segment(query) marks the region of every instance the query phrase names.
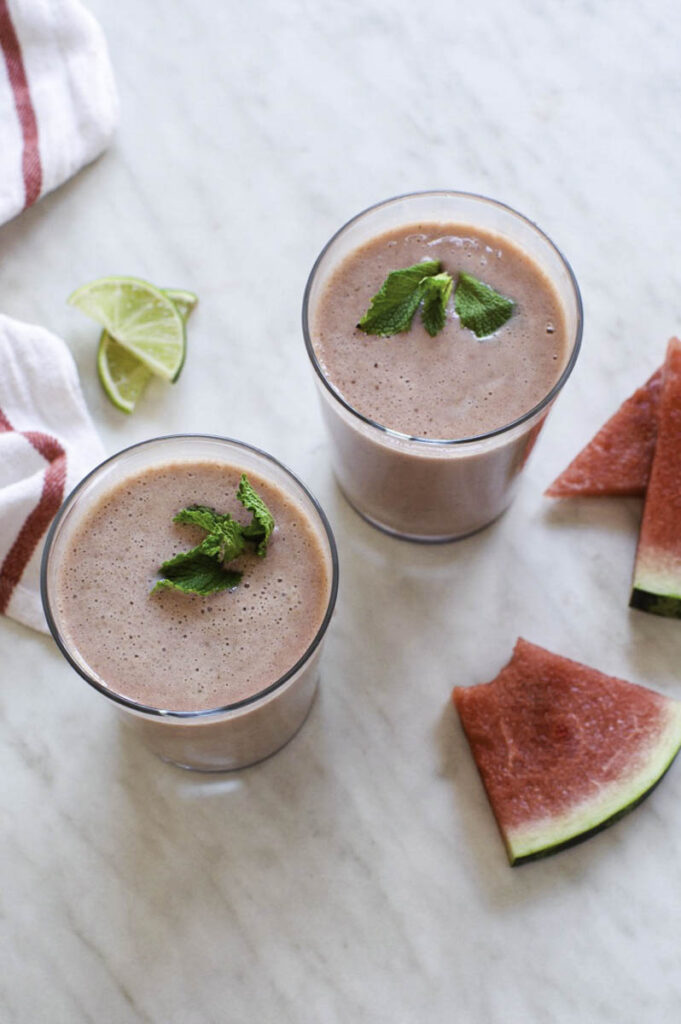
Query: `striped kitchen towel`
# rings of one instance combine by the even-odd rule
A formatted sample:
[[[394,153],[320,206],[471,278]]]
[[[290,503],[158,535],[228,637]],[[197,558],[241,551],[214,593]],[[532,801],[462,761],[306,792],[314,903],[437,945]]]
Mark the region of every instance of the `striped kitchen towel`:
[[[7,221],[46,193],[56,188],[102,152],[114,131],[118,115],[118,103],[105,41],[98,24],[77,0],[0,0],[0,50],[5,61],[0,60],[0,223]]]
[[[46,530],[65,497],[86,473],[103,459],[104,452],[85,405],[74,361],[64,341],[43,328],[0,315],[0,611],[31,627],[47,632],[39,591],[40,560]]]

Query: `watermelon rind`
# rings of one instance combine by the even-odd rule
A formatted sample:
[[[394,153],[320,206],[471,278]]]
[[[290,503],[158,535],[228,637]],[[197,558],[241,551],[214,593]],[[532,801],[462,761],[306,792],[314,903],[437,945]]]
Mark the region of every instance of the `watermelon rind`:
[[[650,568],[650,561],[654,554],[639,552],[629,605],[633,608],[666,617],[681,618],[681,580],[677,566],[666,568]],[[657,555],[657,561],[664,561],[664,553]],[[649,566],[642,564],[647,561]]]
[[[664,367],[658,419],[658,434],[640,529],[629,606],[657,615],[681,619],[681,495],[679,491],[679,474],[681,470],[681,340],[672,337],[668,344]]]
[[[631,593],[630,602],[630,607],[653,614],[669,618],[681,619],[681,595],[675,594],[663,594],[634,585]]]
[[[653,790],[671,766],[681,747],[681,704],[671,700],[666,710],[666,721],[654,744],[638,757],[636,767],[627,778],[618,780],[600,790],[596,796],[584,801],[564,814],[550,816],[515,829],[507,829],[503,837],[511,865],[515,866],[545,857],[581,842],[614,823],[641,803]]]

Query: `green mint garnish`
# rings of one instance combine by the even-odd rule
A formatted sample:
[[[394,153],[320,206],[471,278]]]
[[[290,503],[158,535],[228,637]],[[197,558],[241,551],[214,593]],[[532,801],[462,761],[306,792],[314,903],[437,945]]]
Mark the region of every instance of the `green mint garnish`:
[[[369,309],[356,326],[367,334],[390,336],[409,330],[420,305],[423,325],[431,337],[435,337],[446,324],[446,307],[452,292],[453,280],[449,273],[441,271],[441,261],[425,261],[407,268],[390,272],[378,293],[373,296]],[[514,302],[470,274],[460,272],[454,296],[455,309],[462,325],[475,333],[479,339],[494,333],[507,322],[514,310]]]
[[[252,513],[252,520],[248,527],[243,528],[244,537],[258,542],[256,552],[260,557],[265,557],[268,542],[275,525],[273,516],[262,499],[251,486],[246,475],[242,474],[237,494],[238,499],[246,509]]]
[[[201,545],[189,551],[181,553],[162,564],[161,570],[165,577],[157,582],[152,592],[163,589],[176,589],[186,593],[205,595],[236,587],[240,581],[242,573],[224,569],[221,562],[215,557],[205,553]]]
[[[435,337],[444,327],[446,320],[446,307],[452,291],[453,283],[452,277],[448,273],[444,272],[427,279],[421,316],[425,327],[431,337]]]
[[[223,562],[231,561],[240,555],[245,550],[245,528],[228,514],[218,514],[212,509],[205,506],[193,506],[182,510],[172,520],[177,523],[196,525],[207,531],[208,535],[201,546],[202,551],[206,554],[214,556]]]
[[[202,547],[205,553],[217,557],[219,561],[224,563],[239,557],[245,549],[246,544],[244,527],[236,521],[226,517],[209,535],[203,543]]]
[[[473,331],[479,339],[494,333],[509,320],[514,310],[514,302],[471,275],[461,272],[458,280],[454,299],[456,312],[463,326]]]
[[[183,509],[172,520],[177,523],[197,526],[208,534],[199,545],[164,562],[161,567],[162,579],[157,582],[152,591],[170,588],[189,593],[205,595],[236,587],[241,579],[243,573],[225,568],[225,564],[235,559],[244,552],[248,540],[256,544],[256,554],[265,558],[268,541],[275,527],[274,519],[265,502],[252,487],[246,475],[242,474],[236,497],[252,515],[251,524],[244,525],[233,519],[228,513],[222,514],[207,506],[197,505]]]
[[[224,516],[217,513],[210,507],[197,505],[183,509],[173,518],[173,522],[179,523],[196,525],[210,533],[215,530],[223,519],[232,519],[229,515]]]
[[[424,297],[428,280],[439,273],[441,265],[439,261],[425,261],[410,267],[390,272],[378,293],[372,297],[369,309],[356,326],[367,334],[390,336],[408,330],[411,326],[414,315]]]

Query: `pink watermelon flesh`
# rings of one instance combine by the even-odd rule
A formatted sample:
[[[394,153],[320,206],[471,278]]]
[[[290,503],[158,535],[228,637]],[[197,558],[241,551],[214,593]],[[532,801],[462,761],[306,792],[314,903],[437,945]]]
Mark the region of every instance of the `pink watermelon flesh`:
[[[512,865],[548,855],[584,839],[612,823],[644,798],[662,777],[681,747],[681,703],[647,689],[603,673],[518,639],[511,660],[491,682],[453,690],[453,699]]]
[[[550,497],[593,496],[643,496],[645,492],[651,469],[657,434],[657,419],[663,372],[662,366],[650,377],[648,381],[628,398],[545,492]]]
[[[662,615],[681,618],[681,341],[673,337],[669,342],[665,364],[658,420],[658,434],[640,531],[630,603],[632,607]]]

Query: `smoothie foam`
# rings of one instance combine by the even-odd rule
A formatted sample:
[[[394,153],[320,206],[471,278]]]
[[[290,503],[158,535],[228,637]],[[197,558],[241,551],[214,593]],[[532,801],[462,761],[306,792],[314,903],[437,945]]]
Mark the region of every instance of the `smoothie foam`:
[[[312,319],[313,346],[325,377],[352,407],[378,424],[410,436],[437,439],[469,438],[507,425],[540,403],[557,381],[569,356],[564,312],[555,288],[536,262],[505,237],[463,224],[414,223],[378,236],[348,255],[330,276]],[[425,260],[441,260],[442,268],[456,280],[460,270],[473,275],[516,302],[513,316],[495,335],[481,340],[462,326],[451,308],[443,331],[432,339],[416,314],[410,330],[390,338],[367,335],[355,326],[389,273]]]
[[[110,690],[149,707],[182,711],[218,708],[248,699],[272,685],[304,655],[317,634],[328,606],[331,582],[319,540],[303,509],[280,489],[249,469],[248,478],[274,514],[276,525],[265,559],[248,552],[229,565],[244,572],[238,588],[202,597],[169,590],[150,593],[163,561],[198,544],[206,534],[194,527],[172,523],[173,516],[183,507],[203,503],[247,523],[251,517],[235,498],[242,468],[200,460],[151,468],[125,479],[98,500],[78,524],[60,563],[55,590],[55,612],[66,641],[77,650],[91,672]]]

